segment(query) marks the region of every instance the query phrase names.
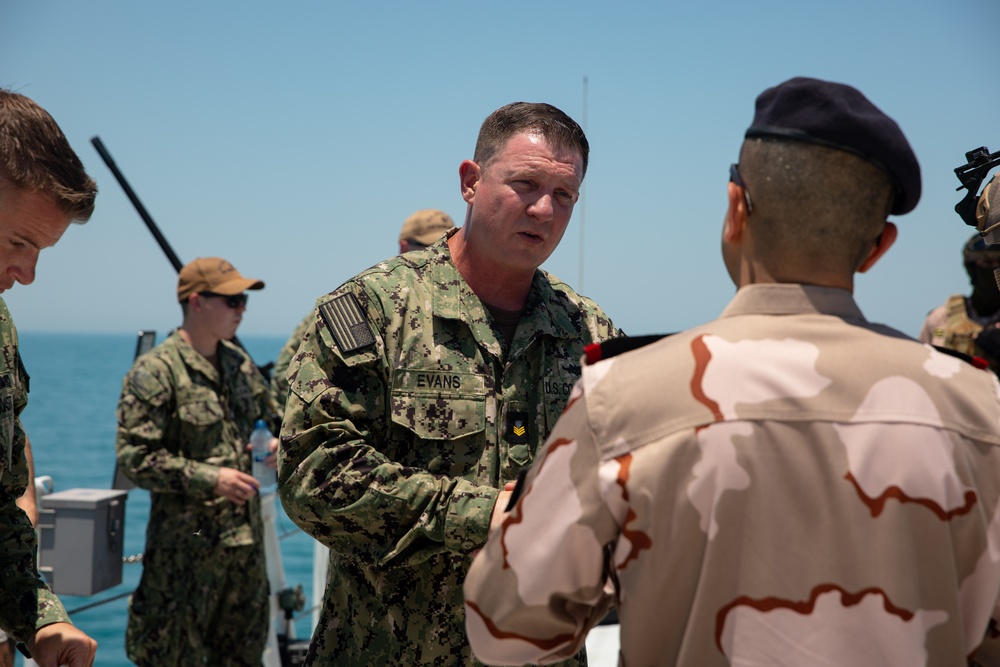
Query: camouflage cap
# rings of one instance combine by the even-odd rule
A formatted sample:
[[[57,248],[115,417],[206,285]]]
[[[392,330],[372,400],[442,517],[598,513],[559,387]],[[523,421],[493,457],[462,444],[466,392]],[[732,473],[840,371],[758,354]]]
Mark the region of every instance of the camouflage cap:
[[[243,277],[229,261],[219,257],[210,257],[196,259],[182,268],[179,274],[177,293],[179,302],[185,302],[192,293],[199,292],[208,292],[225,295],[234,295],[239,294],[246,290],[256,290],[264,288],[265,283],[260,280]]]
[[[427,209],[417,211],[407,218],[402,227],[398,241],[415,241],[424,245],[430,245],[441,237],[446,231],[455,227],[453,220],[447,213],[436,209]]]

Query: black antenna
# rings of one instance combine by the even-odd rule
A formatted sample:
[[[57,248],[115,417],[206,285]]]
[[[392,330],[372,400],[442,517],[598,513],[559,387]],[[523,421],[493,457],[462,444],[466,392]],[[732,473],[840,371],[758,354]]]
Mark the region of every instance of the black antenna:
[[[132,203],[177,273],[182,269],[183,265],[134,191],[118,168],[110,154],[98,136],[91,137],[91,142],[119,183]]]
[[[183,267],[183,263],[179,259],[166,239],[117,166],[98,135],[91,138],[91,142],[121,186],[152,234],[174,269],[179,273]],[[260,372],[266,384],[269,380],[273,361],[263,366],[256,366]],[[235,335],[230,341],[241,348],[246,349]]]

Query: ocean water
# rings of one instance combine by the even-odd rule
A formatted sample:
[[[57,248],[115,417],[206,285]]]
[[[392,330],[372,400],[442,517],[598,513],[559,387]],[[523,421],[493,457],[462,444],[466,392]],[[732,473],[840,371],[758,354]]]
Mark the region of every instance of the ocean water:
[[[30,378],[29,402],[22,419],[34,452],[36,476],[52,476],[55,492],[78,488],[111,489],[115,465],[115,411],[124,375],[132,365],[136,343],[136,333],[100,334],[40,333],[20,332],[21,353]],[[127,619],[127,597],[99,605],[94,604],[133,591],[141,574],[141,564],[124,564],[121,584],[89,597],[60,596],[75,624],[100,643],[95,664],[104,667],[130,666],[124,651],[124,635]],[[288,585],[302,584],[307,600],[306,608],[296,616],[295,629],[298,638],[309,638],[312,625],[309,609],[316,602],[311,586],[313,539],[299,530],[280,510],[277,523],[283,559]],[[124,555],[139,554],[143,551],[149,507],[149,493],[135,488],[127,495],[124,540]],[[259,365],[274,359],[285,341],[284,337],[240,337],[243,344]],[[165,337],[166,332],[158,332],[157,343]]]

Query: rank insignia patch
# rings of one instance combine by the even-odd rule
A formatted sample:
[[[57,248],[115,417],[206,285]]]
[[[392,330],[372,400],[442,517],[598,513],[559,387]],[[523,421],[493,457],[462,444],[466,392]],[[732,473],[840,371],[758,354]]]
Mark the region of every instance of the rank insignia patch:
[[[509,443],[516,444],[523,444],[529,442],[528,431],[528,413],[524,411],[510,411],[507,418],[508,424],[506,438]]]
[[[327,327],[332,334],[341,352],[345,354],[375,343],[375,339],[355,296],[348,292],[323,304],[319,308],[320,313]]]

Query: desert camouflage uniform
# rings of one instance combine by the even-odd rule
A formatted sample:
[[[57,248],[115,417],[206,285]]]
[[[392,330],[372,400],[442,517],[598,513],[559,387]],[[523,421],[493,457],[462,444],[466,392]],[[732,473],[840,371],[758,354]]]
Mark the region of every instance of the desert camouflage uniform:
[[[607,339],[618,333],[598,306],[547,274],[538,270],[510,349],[481,302],[455,268],[444,239],[426,250],[411,252],[373,267],[318,301],[315,323],[303,340],[289,373],[291,389],[283,427],[278,470],[283,506],[297,524],[331,549],[330,575],[322,615],[310,648],[309,665],[474,665],[465,635],[461,583],[473,552],[484,544],[498,490],[529,464],[560,413],[579,373],[584,345]],[[567,664],[586,664],[583,654]]]
[[[138,359],[124,380],[118,411],[117,454],[123,472],[139,486],[152,492],[142,579],[131,600],[126,646],[129,658],[141,665],[206,664],[215,665],[259,665],[267,633],[268,589],[264,559],[259,497],[241,506],[214,494],[220,466],[251,472],[251,458],[245,447],[256,418],[270,419],[273,413],[266,385],[247,355],[226,340],[219,343],[218,358],[221,373],[174,331],[162,344]]]
[[[294,329],[276,358],[271,373],[269,389],[272,399],[277,407],[278,415],[283,415],[288,393],[289,385],[287,378],[287,372],[293,357],[298,350],[299,344],[309,326],[315,324],[315,316],[310,312]]]
[[[27,403],[28,377],[24,370],[18,351],[17,331],[4,300],[0,299],[0,423],[0,529],[0,626],[21,643],[32,637],[36,629],[55,622],[70,622],[63,606],[40,577],[37,568],[37,547],[35,530],[24,512],[15,504],[30,483],[25,455],[25,436],[19,416]]]
[[[970,356],[977,356],[987,360],[992,370],[1000,375],[1000,359],[980,345],[980,333],[988,326],[994,325],[1000,318],[1000,312],[984,318],[976,314],[968,298],[959,294],[950,296],[946,303],[931,311],[926,318],[919,336],[919,340],[937,346],[957,351]]]
[[[759,285],[742,288],[718,320],[585,369],[568,407],[529,477],[521,500],[473,564],[465,583],[469,637],[476,654],[495,665],[548,660],[574,651],[606,601],[602,589],[617,590],[621,628],[621,665],[699,667],[738,665],[962,665],[983,639],[1000,594],[1000,401],[996,376],[865,319],[846,290],[792,285]]]
[[[923,342],[955,350],[971,356],[976,355],[975,338],[983,329],[985,324],[974,320],[969,317],[967,310],[967,299],[962,295],[952,295],[946,303],[936,308],[929,313],[923,325],[919,339]]]

